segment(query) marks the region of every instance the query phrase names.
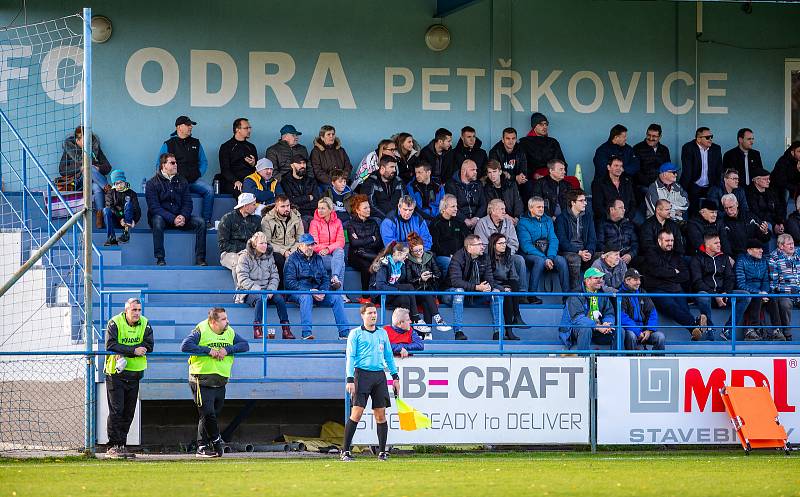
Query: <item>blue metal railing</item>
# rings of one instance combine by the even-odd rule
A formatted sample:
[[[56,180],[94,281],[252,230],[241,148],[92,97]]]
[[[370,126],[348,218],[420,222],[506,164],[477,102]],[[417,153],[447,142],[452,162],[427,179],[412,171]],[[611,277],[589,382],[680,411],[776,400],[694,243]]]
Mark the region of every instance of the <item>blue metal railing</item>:
[[[543,355],[566,353],[580,355],[790,355],[800,354],[800,343],[789,342],[776,347],[773,341],[767,347],[760,341],[757,348],[737,349],[736,330],[743,327],[736,321],[736,300],[742,298],[792,298],[784,294],[761,294],[755,295],[734,293],[710,295],[714,297],[727,297],[731,299],[731,342],[716,342],[723,346],[709,347],[699,343],[690,350],[671,351],[667,350],[624,350],[621,319],[616,318],[614,324],[616,348],[580,350],[567,348],[559,341],[560,349],[543,349],[520,344],[510,349],[506,348],[505,331],[507,327],[514,327],[503,322],[502,312],[498,313],[497,321],[486,323],[472,323],[464,327],[490,327],[498,330],[497,348],[491,350],[470,348],[467,343],[455,345],[450,349],[439,348],[435,351],[418,351],[415,355]],[[109,297],[108,314],[100,314],[103,323],[112,317],[110,297],[117,295],[137,296],[143,299],[147,295],[226,295],[245,294],[262,296],[262,314],[265,318],[261,325],[265,328],[272,326],[280,327],[280,323],[267,323],[267,294],[296,295],[311,293],[307,291],[276,290],[272,291],[238,290],[176,290],[133,289],[129,290],[101,290],[101,298]],[[501,309],[504,298],[530,296],[554,296],[558,297],[581,296],[598,296],[590,293],[546,292],[489,292],[418,291],[415,295],[482,297],[489,295],[499,299]],[[298,352],[270,351],[268,337],[264,332],[261,352],[248,352],[245,356],[264,358],[263,377],[267,377],[267,358],[284,355],[327,355],[342,356],[345,351],[341,348],[320,351]],[[355,293],[380,297],[381,302],[378,326],[386,324],[386,297],[393,295],[407,295],[407,292],[349,291],[336,291],[318,292],[335,295],[344,295]],[[709,297],[709,294],[669,294],[644,294],[651,298],[700,297]],[[154,357],[186,357],[182,352],[151,353]],[[553,328],[554,324],[529,324],[531,328]],[[616,315],[620,317],[622,298],[616,298]],[[659,328],[686,328],[680,325],[659,325]],[[240,325],[251,327],[251,323],[230,323],[235,328]],[[143,302],[143,313],[146,314],[149,303]],[[175,323],[193,328],[195,323]],[[599,294],[613,299],[615,294]],[[355,327],[361,323],[351,323]],[[626,295],[616,293],[617,297]],[[321,326],[331,326],[327,323]]]
[[[12,160],[0,149],[0,158],[9,165],[9,169],[20,183],[21,187],[21,212],[16,211],[7,195],[1,191],[0,194],[20,222],[22,228],[31,238],[35,237],[29,222],[30,218],[31,203],[45,219],[48,238],[59,229],[52,219],[52,199],[54,195],[62,204],[70,218],[75,213],[48,175],[44,168],[6,114],[0,108],[0,119],[9,129],[19,145],[21,154],[20,160],[21,166],[21,172],[16,172]],[[85,229],[82,223],[78,223],[72,230],[71,244],[64,241],[62,245],[81,271],[85,270],[81,262],[84,258],[76,251],[79,246],[78,233],[83,233]],[[78,289],[80,285],[80,275],[77,271],[73,271],[71,282],[65,281],[60,271],[55,271],[61,281],[68,290],[73,302],[83,311],[83,302],[78,299]],[[93,242],[91,246],[93,254],[97,259],[99,272],[97,279],[93,281],[93,290],[99,297],[104,287],[104,265],[103,254]],[[32,190],[29,185],[30,181],[28,170],[29,163],[35,167],[44,183],[45,191]],[[41,204],[37,199],[38,194],[47,193]],[[86,330],[91,330],[91,324],[87,323]],[[83,201],[89,202],[90,198]]]

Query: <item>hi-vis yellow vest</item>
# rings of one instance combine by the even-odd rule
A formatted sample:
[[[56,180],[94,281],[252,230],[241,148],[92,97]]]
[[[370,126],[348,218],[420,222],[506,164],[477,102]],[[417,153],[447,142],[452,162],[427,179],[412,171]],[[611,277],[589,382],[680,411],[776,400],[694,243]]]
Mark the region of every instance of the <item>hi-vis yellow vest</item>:
[[[207,374],[216,374],[228,378],[230,377],[234,359],[232,355],[228,355],[221,360],[219,360],[208,355],[191,356],[188,361],[190,374],[194,375]],[[223,348],[234,343],[235,332],[229,325],[222,334],[215,333],[211,328],[207,319],[196,325],[200,332],[199,346],[203,347],[218,348]]]
[[[148,321],[144,316],[140,317],[138,324],[134,327],[128,323],[124,311],[112,318],[112,320],[116,325],[118,334],[117,337],[117,342],[125,346],[137,347],[142,345],[145,331]],[[125,357],[127,363],[125,369],[127,371],[144,371],[147,367],[147,361],[146,356]],[[104,369],[107,374],[115,374],[116,370],[116,355],[107,355]]]

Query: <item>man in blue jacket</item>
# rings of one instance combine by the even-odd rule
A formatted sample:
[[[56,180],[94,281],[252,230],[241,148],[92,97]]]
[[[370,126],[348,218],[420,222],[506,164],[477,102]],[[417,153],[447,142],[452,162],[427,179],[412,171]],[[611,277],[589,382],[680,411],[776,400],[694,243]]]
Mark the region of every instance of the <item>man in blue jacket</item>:
[[[407,243],[408,234],[415,231],[422,239],[425,250],[430,250],[432,245],[432,238],[426,222],[422,218],[415,210],[416,206],[415,200],[411,196],[405,195],[400,198],[397,205],[397,209],[390,212],[385,219],[381,222],[380,230],[384,246],[388,246],[393,242]]]
[[[587,296],[571,296],[567,298],[561,320],[559,331],[559,336],[563,344],[569,349],[576,346],[578,350],[586,351],[590,349],[592,343],[600,345],[610,345],[612,350],[616,348],[616,343],[614,330],[615,318],[614,309],[609,297],[601,293],[604,273],[598,269],[591,267],[584,273],[583,286],[579,291],[597,295]]]
[[[337,327],[340,339],[347,339],[348,331],[342,295],[334,295],[327,293],[330,289],[330,279],[326,270],[321,256],[314,252],[315,239],[310,233],[303,233],[298,239],[298,249],[287,258],[284,268],[284,282],[286,290],[303,291],[310,291],[305,294],[294,294],[289,297],[290,300],[299,303],[301,316],[302,336],[304,340],[313,340],[311,315],[314,304],[332,307],[334,319]]]
[[[202,196],[202,213],[207,228],[211,228],[211,222],[215,197],[212,187],[207,183],[200,180],[207,170],[208,162],[204,149],[200,141],[192,135],[193,126],[197,124],[187,116],[179,116],[175,122],[175,130],[163,144],[159,152],[159,166],[161,155],[167,153],[173,154],[178,164],[178,173],[185,178],[188,183],[190,193],[195,193]]]
[[[529,276],[529,291],[534,292],[539,291],[539,283],[544,272],[555,270],[558,274],[561,287],[561,291],[569,291],[569,271],[566,259],[562,256],[557,255],[559,243],[552,219],[545,214],[545,200],[541,197],[535,196],[528,200],[528,212],[521,217],[517,230],[521,253],[525,259]],[[530,297],[528,302],[541,305],[542,301],[539,297]]]
[[[559,254],[566,259],[570,273],[569,290],[581,287],[581,272],[589,267],[593,261],[596,248],[596,235],[592,215],[586,213],[587,201],[585,193],[580,189],[568,191],[565,197],[567,208],[555,219],[555,227],[556,235],[559,241]]]
[[[617,157],[623,161],[623,167],[625,175],[630,176],[634,176],[640,169],[639,158],[635,155],[632,147],[626,143],[627,139],[627,128],[620,124],[616,124],[610,129],[608,141],[600,145],[596,150],[593,160],[595,171],[594,179],[596,180],[606,174],[607,170],[606,167],[610,162],[610,158],[613,156]]]
[[[153,233],[154,254],[157,266],[165,266],[164,229],[176,229],[184,231],[193,231],[195,235],[195,264],[205,266],[206,244],[205,222],[203,218],[191,215],[193,206],[188,181],[178,173],[178,167],[175,155],[168,153],[164,153],[159,157],[160,171],[147,182],[145,191],[148,208],[148,220]]]
[[[657,331],[658,323],[658,315],[652,300],[640,290],[641,282],[641,274],[635,269],[631,268],[625,273],[623,286],[620,288],[619,295],[621,299],[621,310],[620,323],[624,332],[624,349],[629,350],[637,350],[651,345],[653,350],[665,350],[665,333]]]

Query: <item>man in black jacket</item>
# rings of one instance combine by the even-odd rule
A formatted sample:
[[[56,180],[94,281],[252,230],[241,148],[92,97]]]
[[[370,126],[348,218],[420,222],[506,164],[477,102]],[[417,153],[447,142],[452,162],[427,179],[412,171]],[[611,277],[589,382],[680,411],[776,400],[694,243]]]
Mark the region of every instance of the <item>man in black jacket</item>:
[[[281,178],[280,185],[283,191],[290,200],[292,206],[298,209],[301,215],[306,231],[313,216],[320,197],[320,192],[316,181],[313,176],[307,173],[307,162],[304,156],[298,154],[292,158],[291,167],[291,174],[286,174]]]
[[[738,293],[747,294],[745,290],[734,290],[736,281],[731,258],[721,251],[720,237],[714,233],[704,235],[704,250],[697,253],[691,258],[690,269],[693,291],[700,294],[723,294]],[[725,329],[719,330],[713,327],[713,323],[710,318],[711,313],[712,299],[715,306],[719,308],[731,308],[730,297],[709,297],[696,297],[696,303],[701,313],[709,317],[707,322],[711,327],[706,330],[703,337],[708,340],[729,340],[730,334],[731,319],[729,318]],[[749,303],[749,299],[737,299],[736,324],[742,324],[745,311]]]
[[[148,220],[153,234],[154,254],[157,265],[161,266],[165,265],[164,237],[164,229],[177,229],[185,231],[193,231],[196,237],[195,242],[195,260],[197,265],[205,266],[206,242],[205,223],[203,219],[192,215],[193,204],[190,195],[188,182],[177,171],[177,162],[173,154],[165,153],[160,156],[160,171],[146,183],[146,198],[148,206]]]
[[[800,188],[800,141],[793,141],[781,157],[777,160],[770,176],[771,180],[771,187],[780,199],[786,199],[788,189],[788,198],[794,201],[798,195],[798,191]]]
[[[545,168],[549,168],[548,162],[557,159],[565,166],[565,172],[567,163],[559,143],[556,139],[549,136],[549,122],[545,115],[539,112],[534,112],[531,116],[531,129],[527,135],[520,140],[520,146],[526,157],[528,169],[528,177],[529,181],[536,180],[546,175]]]
[[[251,134],[251,127],[247,118],[237,118],[233,123],[233,137],[221,145],[219,149],[219,159],[221,180],[220,185],[220,193],[235,195],[242,191],[242,185],[245,178],[255,172],[255,167],[258,157],[257,147],[248,141]]]
[[[730,194],[722,195],[721,202],[725,215],[723,219],[723,224],[730,246],[730,255],[735,258],[746,252],[747,240],[756,239],[764,243],[765,247],[770,239],[770,228],[768,223],[759,219],[751,213],[742,211],[739,207],[738,201],[735,194]]]
[[[562,211],[567,209],[565,194],[574,188],[564,179],[566,176],[566,165],[564,161],[560,159],[553,159],[546,163],[549,174],[535,181],[533,187],[533,195],[541,197],[545,200],[545,213],[555,220]]]
[[[706,197],[710,187],[720,183],[723,170],[721,149],[719,145],[713,143],[714,135],[708,127],[699,127],[696,131],[695,139],[683,145],[681,152],[681,164],[682,168],[679,181],[690,200],[690,214],[697,211],[700,199]]]
[[[514,128],[508,127],[503,130],[501,140],[495,144],[489,152],[489,159],[498,161],[501,165],[504,176],[513,181],[517,184],[523,201],[523,205],[527,205],[527,201],[532,195],[533,178],[528,178],[527,158],[517,141],[517,133]]]
[[[482,183],[478,182],[477,166],[473,160],[465,160],[461,165],[460,171],[454,174],[445,187],[445,192],[455,196],[458,204],[458,218],[464,222],[471,231],[480,219],[486,215],[488,205]]]
[[[404,194],[404,188],[402,182],[396,175],[397,167],[397,160],[394,156],[384,155],[379,158],[379,169],[373,173],[366,179],[361,187],[361,192],[367,196],[370,202],[371,208],[371,215],[382,220],[386,218],[389,213],[396,208],[398,202]]]
[[[492,268],[488,256],[484,254],[484,246],[480,239],[477,235],[468,235],[465,239],[463,248],[456,251],[451,260],[448,270],[449,291],[484,292],[488,294],[503,291],[503,288],[494,281]],[[456,340],[465,340],[469,338],[461,331],[465,296],[457,295],[453,297],[453,311],[454,321],[453,325]],[[493,323],[497,323],[501,311],[499,299],[495,296],[487,297],[467,297],[473,305],[490,304],[492,313]],[[508,331],[505,338],[509,338]]]
[[[632,220],[636,212],[635,208],[636,204],[633,183],[630,177],[623,173],[623,162],[621,158],[615,156],[611,156],[606,164],[607,174],[595,174],[596,180],[591,184],[592,194],[592,205],[595,222],[598,222],[605,218],[605,213],[608,205],[614,200],[619,199],[625,204],[625,208],[626,216]]]
[[[640,254],[644,255],[658,247],[657,235],[662,230],[667,230],[674,235],[674,239],[673,243],[675,252],[680,255],[685,255],[685,246],[679,224],[670,218],[671,206],[671,202],[665,199],[661,199],[656,202],[654,215],[649,218],[641,225],[639,234],[640,248]]]
[[[170,153],[174,155],[178,164],[178,173],[186,179],[189,185],[190,193],[199,194],[202,198],[202,216],[206,222],[206,228],[210,228],[213,212],[214,198],[214,191],[210,185],[200,180],[201,176],[206,172],[208,161],[203,147],[200,141],[192,135],[193,126],[197,124],[187,116],[179,116],[175,122],[175,130],[163,144],[158,154]]]
[[[607,217],[598,226],[596,231],[597,241],[597,247],[604,247],[608,244],[612,244],[621,248],[621,258],[628,266],[639,253],[639,244],[634,223],[629,219],[625,217],[626,208],[622,200],[616,199],[607,206]]]
[[[435,255],[437,263],[441,269],[443,274],[447,274],[452,254],[464,247],[464,241],[469,232],[469,230],[463,222],[457,218],[458,207],[456,197],[451,194],[445,194],[440,203],[439,210],[439,214],[430,224],[429,229],[432,239],[432,251]]]
[[[218,228],[218,241],[221,265],[231,270],[235,286],[237,282],[236,273],[236,266],[240,252],[246,248],[248,240],[261,228],[261,217],[254,214],[258,204],[254,194],[245,192],[239,195],[237,203],[233,210],[222,216]]]
[[[302,155],[307,161],[309,156],[308,152],[305,146],[299,143],[298,137],[303,134],[292,125],[286,123],[280,130],[281,137],[279,141],[268,148],[265,153],[265,157],[273,163],[275,169],[273,175],[279,180],[283,175],[288,174],[291,170],[291,166],[292,158],[297,155]]]
[[[481,140],[477,138],[475,129],[470,126],[464,126],[461,131],[461,136],[456,146],[453,151],[454,155],[454,169],[459,169],[462,163],[466,160],[471,160],[476,163],[478,170],[478,177],[482,179],[485,175],[488,158],[486,151],[481,148],[482,144]]]
[[[154,334],[148,320],[141,315],[142,309],[141,301],[137,298],[131,298],[126,301],[124,311],[108,321],[106,333],[106,350],[115,354],[106,356],[104,371],[106,375],[106,386],[109,411],[108,420],[108,447],[105,458],[132,458],[136,456],[126,449],[126,442],[130,425],[134,417],[138,398],[139,383],[147,366],[146,355],[154,350]]]
[[[702,250],[704,238],[707,234],[715,234],[719,235],[721,242],[722,252],[731,257],[734,257],[728,235],[721,217],[718,216],[718,205],[714,200],[702,199],[699,206],[699,212],[693,216],[688,222],[686,228],[686,255],[690,256]]]
[[[725,152],[723,159],[723,170],[734,169],[738,171],[742,186],[748,186],[753,178],[753,171],[763,169],[763,163],[759,151],[753,148],[754,142],[754,135],[751,129],[747,128],[738,129],[737,136],[737,146]]]
[[[662,128],[658,123],[652,123],[647,129],[645,139],[637,144],[633,148],[634,156],[638,158],[640,164],[640,168],[633,178],[637,193],[637,203],[642,205],[644,201],[644,193],[651,184],[658,178],[660,165],[671,161],[669,149],[660,142],[662,135]]]
[[[762,168],[752,170],[752,182],[745,189],[749,212],[756,216],[760,220],[765,221],[769,224],[775,236],[777,236],[783,233],[786,214],[786,205],[784,199],[778,197],[774,190],[770,188],[771,181],[769,172]]]
[[[690,274],[689,270],[681,255],[674,252],[674,235],[668,229],[662,229],[657,236],[657,247],[644,255],[641,269],[644,276],[644,287],[648,293],[683,293],[683,285],[689,282]],[[708,322],[708,316],[703,314],[695,318],[689,310],[687,299],[683,297],[651,297],[659,314],[670,318],[681,326],[686,326],[692,336],[692,340],[699,340],[702,335],[701,326],[705,326]]]
[[[419,161],[428,163],[431,167],[433,181],[443,184],[448,181],[453,174],[457,169],[454,164],[454,154],[452,150],[452,133],[448,130],[444,128],[439,128],[435,133],[434,139],[425,147],[420,152],[419,157]]]
[[[516,226],[523,212],[523,204],[517,184],[513,179],[509,179],[503,174],[501,164],[497,161],[492,159],[488,162],[487,169],[487,175],[484,181],[484,189],[487,203],[494,199],[498,199],[503,201],[507,212],[514,224]]]

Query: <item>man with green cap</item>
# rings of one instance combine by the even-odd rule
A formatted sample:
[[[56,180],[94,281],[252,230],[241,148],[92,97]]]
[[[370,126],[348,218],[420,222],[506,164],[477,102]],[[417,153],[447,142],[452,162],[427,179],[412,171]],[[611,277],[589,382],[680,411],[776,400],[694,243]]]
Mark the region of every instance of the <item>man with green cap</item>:
[[[189,359],[189,383],[199,415],[197,438],[198,447],[196,456],[200,458],[222,457],[223,452],[223,441],[221,437],[218,422],[225,398],[226,384],[231,375],[234,354],[244,353],[249,350],[249,343],[230,327],[225,308],[214,307],[209,310],[208,319],[200,322],[182,342],[181,351],[192,355]]]
[[[614,329],[615,319],[614,308],[609,297],[602,293],[604,273],[594,266],[584,272],[581,291],[592,295],[571,296],[567,298],[559,329],[559,336],[564,345],[569,349],[575,346],[580,350],[589,350],[592,343],[600,345],[610,345],[612,349],[616,349],[616,343]]]
[[[106,350],[113,353],[106,356],[104,371],[106,375],[106,387],[109,412],[107,423],[108,443],[106,458],[131,458],[136,456],[127,450],[126,443],[128,432],[135,413],[138,397],[139,383],[147,366],[146,354],[152,352],[154,344],[153,331],[146,318],[141,315],[142,309],[141,301],[137,298],[131,298],[126,301],[124,311],[113,317],[108,323],[106,333]]]

